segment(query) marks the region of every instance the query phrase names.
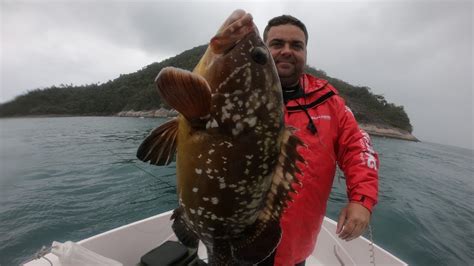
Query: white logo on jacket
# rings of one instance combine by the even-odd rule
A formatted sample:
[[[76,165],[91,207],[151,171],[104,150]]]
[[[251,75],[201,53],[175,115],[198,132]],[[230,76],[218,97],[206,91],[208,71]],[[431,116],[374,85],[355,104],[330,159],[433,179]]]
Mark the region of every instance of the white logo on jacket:
[[[329,115],[320,115],[316,116],[312,116],[310,117],[314,120],[320,120],[318,119],[327,120],[331,120],[331,116]]]
[[[367,166],[367,167],[372,169],[377,170],[377,162],[375,156],[375,152],[371,144],[370,138],[368,134],[364,130],[360,130],[363,136],[363,137],[360,141],[363,148],[364,146],[364,150],[361,154],[361,159],[366,162]]]

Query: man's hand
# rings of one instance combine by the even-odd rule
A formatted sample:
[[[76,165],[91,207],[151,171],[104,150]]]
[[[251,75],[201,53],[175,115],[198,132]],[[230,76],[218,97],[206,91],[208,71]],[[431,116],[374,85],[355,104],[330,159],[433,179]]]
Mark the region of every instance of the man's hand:
[[[360,204],[356,203],[348,203],[341,211],[339,217],[337,225],[336,234],[338,234],[340,238],[349,241],[354,239],[361,235],[366,229],[369,223],[371,214],[369,210]]]

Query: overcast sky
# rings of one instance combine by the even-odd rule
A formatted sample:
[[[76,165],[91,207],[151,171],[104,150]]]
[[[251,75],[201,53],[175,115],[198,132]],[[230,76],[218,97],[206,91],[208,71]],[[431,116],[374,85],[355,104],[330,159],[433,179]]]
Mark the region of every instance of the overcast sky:
[[[390,102],[404,106],[414,127],[414,135],[422,140],[459,146],[473,149],[473,5],[472,1],[382,1],[215,1],[211,2],[199,1],[87,1],[83,0],[67,1],[19,1],[1,0],[1,85],[0,104],[30,90],[63,84],[80,85],[107,81],[126,73],[134,72],[151,63],[157,62],[199,45],[207,43],[227,16],[236,8],[241,8],[252,14],[261,33],[268,20],[277,15],[290,14],[300,19],[306,24],[309,33],[308,54],[308,65],[324,70],[330,76],[344,80],[352,84],[371,87],[373,93],[383,95]]]

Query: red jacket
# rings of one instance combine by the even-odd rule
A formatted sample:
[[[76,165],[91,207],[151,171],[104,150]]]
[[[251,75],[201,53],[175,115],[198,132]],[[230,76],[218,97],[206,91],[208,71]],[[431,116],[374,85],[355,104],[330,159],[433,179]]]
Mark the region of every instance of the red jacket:
[[[293,196],[294,202],[290,203],[282,217],[281,222],[283,237],[277,249],[275,260],[275,265],[293,265],[306,259],[311,253],[315,246],[317,237],[326,211],[326,206],[332,186],[336,168],[336,161],[345,174],[348,198],[352,202],[358,202],[371,211],[377,201],[378,187],[378,156],[372,147],[368,134],[359,128],[352,113],[338,93],[327,81],[304,74],[300,80],[306,96],[286,103],[285,120],[286,125],[297,128],[295,134],[303,140],[308,148],[300,147],[299,152],[305,158],[307,165],[300,164],[303,176],[298,176],[304,185],[295,187],[299,193]],[[309,123],[309,115],[316,129],[313,133],[308,127]],[[307,113],[300,107],[306,106]]]

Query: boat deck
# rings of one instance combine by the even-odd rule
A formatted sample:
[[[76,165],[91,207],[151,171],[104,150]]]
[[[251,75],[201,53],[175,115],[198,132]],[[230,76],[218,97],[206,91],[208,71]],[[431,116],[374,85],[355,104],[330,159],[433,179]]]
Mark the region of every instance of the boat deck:
[[[177,240],[171,228],[172,221],[170,219],[172,212],[170,211],[133,223],[129,224],[83,240],[77,243],[94,252],[106,257],[120,262],[124,265],[137,265],[143,255],[168,240]],[[367,239],[360,237],[349,242],[340,239],[335,235],[336,227],[336,223],[332,220],[326,217],[324,220],[322,228],[318,238],[318,243],[316,248],[306,262],[307,266],[318,265],[406,265],[407,264],[382,248],[375,244],[371,244]],[[24,264],[27,266],[48,266],[52,265],[46,259],[37,259]],[[202,244],[198,250],[198,256],[205,261],[207,260],[206,248]],[[45,256],[55,265],[60,265],[58,257],[50,253]]]

